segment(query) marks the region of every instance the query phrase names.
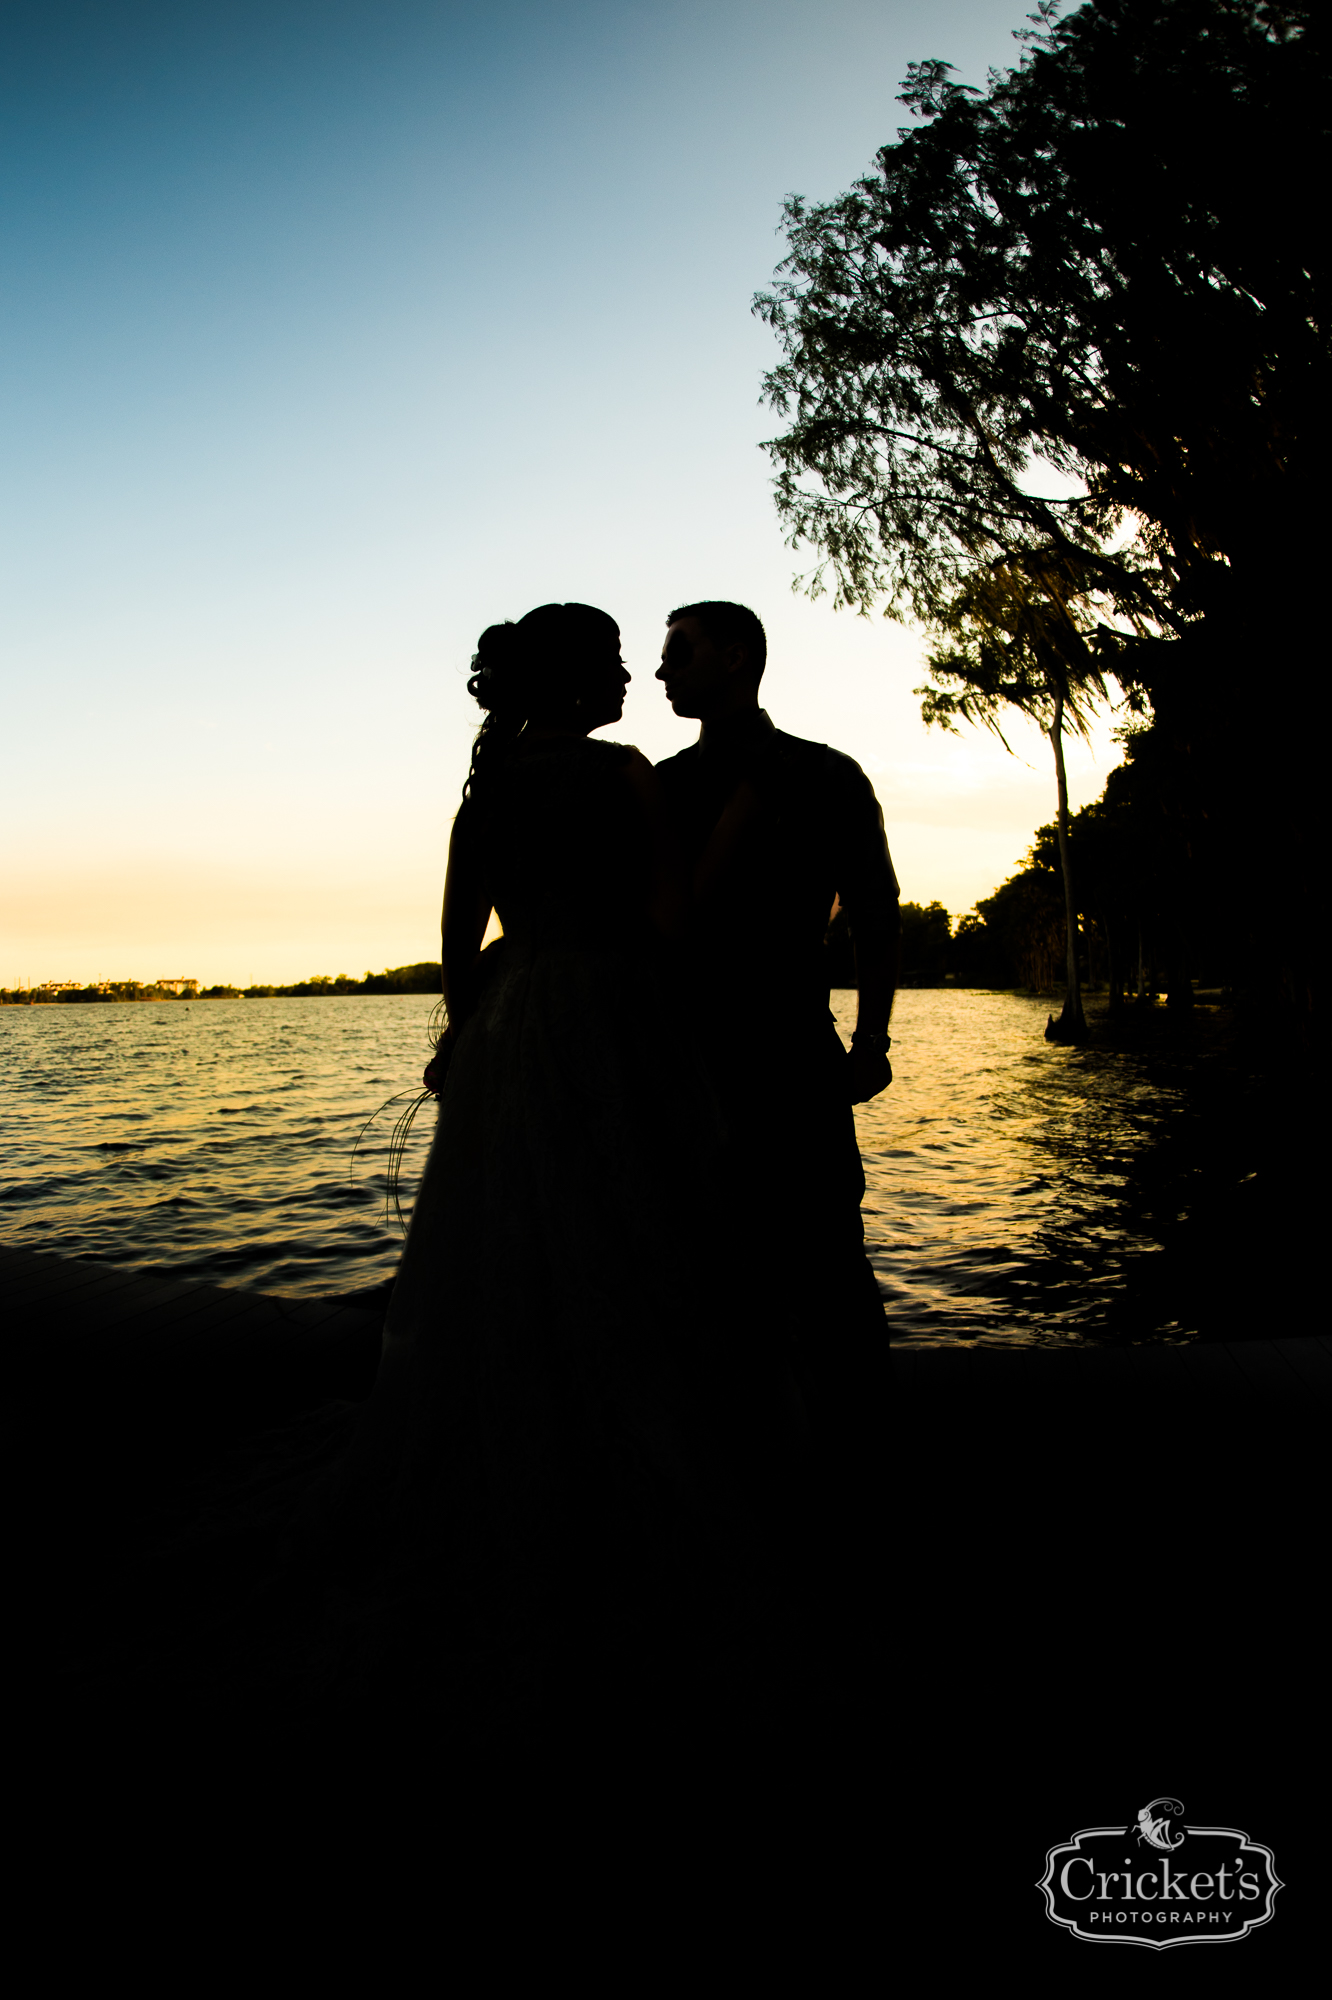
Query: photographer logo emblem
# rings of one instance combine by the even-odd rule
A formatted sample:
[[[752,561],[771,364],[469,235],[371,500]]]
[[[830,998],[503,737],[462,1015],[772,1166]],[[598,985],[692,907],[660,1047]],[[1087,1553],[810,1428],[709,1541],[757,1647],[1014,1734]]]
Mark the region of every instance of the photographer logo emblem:
[[[1084,1942],[1137,1944],[1157,1951],[1184,1944],[1231,1942],[1272,1919],[1274,1896],[1280,1887],[1271,1850],[1235,1828],[1184,1825],[1182,1801],[1159,1796],[1141,1808],[1129,1825],[1084,1829],[1048,1851],[1045,1873],[1036,1886],[1044,1893],[1048,1918]]]

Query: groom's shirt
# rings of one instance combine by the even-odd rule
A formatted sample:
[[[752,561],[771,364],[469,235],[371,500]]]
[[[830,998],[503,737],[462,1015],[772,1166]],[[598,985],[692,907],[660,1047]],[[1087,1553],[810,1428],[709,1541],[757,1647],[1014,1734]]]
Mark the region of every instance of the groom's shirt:
[[[705,747],[701,741],[656,766],[688,865],[696,865],[737,786],[748,779],[758,796],[759,810],[736,851],[725,898],[703,922],[698,939],[699,966],[726,1012],[742,1011],[727,1024],[735,1031],[757,1033],[827,1020],[829,982],[824,940],[836,898],[846,910],[853,939],[861,949],[876,946],[889,955],[897,936],[899,889],[889,854],[881,811],[869,780],[854,760],[830,748],[777,731],[763,710]]]

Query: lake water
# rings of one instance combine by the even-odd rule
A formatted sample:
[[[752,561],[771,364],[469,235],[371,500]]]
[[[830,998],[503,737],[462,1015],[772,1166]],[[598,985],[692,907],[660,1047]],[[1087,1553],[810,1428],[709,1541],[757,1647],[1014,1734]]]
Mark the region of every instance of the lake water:
[[[361,1291],[392,1278],[402,1234],[385,1215],[385,1154],[394,1112],[379,1116],[352,1159],[358,1135],[388,1098],[414,1090],[428,1052],[429,995],[0,1009],[0,1238],[277,1294],[326,1296]],[[902,992],[893,1015],[893,1087],[856,1115],[867,1180],[865,1231],[896,1341],[1066,1342],[1089,1338],[1188,1339],[1196,1330],[1177,1288],[1160,1282],[1170,1238],[1217,1173],[1234,1179],[1244,1163],[1217,1157],[1215,1110],[1230,1082],[1201,1029],[1172,1048],[1066,1050],[1042,1040],[1048,1003],[1016,994],[940,990]],[[434,1118],[424,1107],[402,1173],[404,1209],[420,1171]],[[849,1034],[855,995],[833,995],[838,1025]]]

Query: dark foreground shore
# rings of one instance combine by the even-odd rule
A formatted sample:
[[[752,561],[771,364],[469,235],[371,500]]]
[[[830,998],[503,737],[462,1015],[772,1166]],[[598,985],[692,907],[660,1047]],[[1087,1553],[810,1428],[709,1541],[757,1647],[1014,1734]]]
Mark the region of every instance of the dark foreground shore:
[[[1320,1671],[1332,1341],[1312,1335],[1177,1347],[897,1351],[889,1357],[881,1451],[858,1519],[819,1523],[832,1621],[809,1645],[850,1654],[750,1732],[670,1713],[669,1692],[599,1731],[587,1715],[554,1716],[480,1795],[552,1833],[551,1868],[573,1865],[558,1841],[597,1799],[604,1866],[624,1871],[630,1852],[653,1857],[647,1876],[752,1921],[755,1969],[786,1934],[823,1931],[828,1973],[872,1930],[881,1972],[1008,1965],[1085,1978],[1088,1960],[1123,1960],[1078,1944],[1048,1922],[1036,1887],[1047,1849],[1082,1827],[1124,1821],[1167,1792],[1201,1822],[1239,1827],[1272,1847],[1283,1883],[1273,1921],[1221,1955],[1250,1978],[1308,1947],[1324,1897],[1325,1696]],[[36,1668],[34,1811],[93,1792],[150,1814],[164,1865],[163,1825],[217,1854],[240,1836],[258,1851],[283,1815],[297,1870],[320,1848],[335,1876],[368,1825],[405,1813],[434,1855],[462,1836],[449,1813],[418,1826],[425,1773],[382,1710],[291,1760],[270,1740],[251,1763],[190,1713],[126,1716],[124,1741],[104,1716],[90,1733],[58,1688],[60,1662],[108,1576],[188,1514],[202,1467],[299,1411],[366,1396],[374,1377],[383,1299],[294,1304],[13,1249],[0,1257],[23,1513],[21,1629]],[[1134,1950],[1134,1971],[1181,1959]]]

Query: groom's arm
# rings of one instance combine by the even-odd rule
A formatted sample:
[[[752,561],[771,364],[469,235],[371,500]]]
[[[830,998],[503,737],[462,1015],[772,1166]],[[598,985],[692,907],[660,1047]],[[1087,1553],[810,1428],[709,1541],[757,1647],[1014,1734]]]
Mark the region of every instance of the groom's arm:
[[[887,1051],[878,1039],[887,1036],[899,970],[900,920],[897,902],[892,903],[892,915],[865,941],[852,929],[858,999],[856,1033],[849,1059],[852,1071],[852,1097],[854,1102],[869,1101],[893,1081]]]
[[[854,949],[858,998],[856,1036],[850,1055],[853,1102],[868,1101],[891,1083],[892,1071],[883,1042],[887,1035],[899,972],[900,950],[900,892],[888,849],[882,813],[868,778],[851,760],[838,757],[836,773],[838,801],[839,897],[846,910]]]

